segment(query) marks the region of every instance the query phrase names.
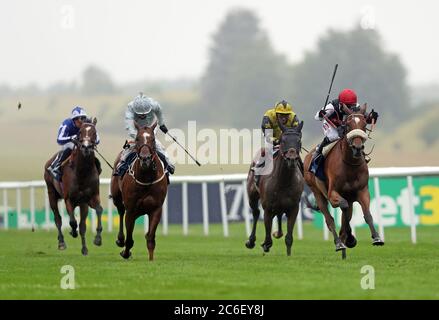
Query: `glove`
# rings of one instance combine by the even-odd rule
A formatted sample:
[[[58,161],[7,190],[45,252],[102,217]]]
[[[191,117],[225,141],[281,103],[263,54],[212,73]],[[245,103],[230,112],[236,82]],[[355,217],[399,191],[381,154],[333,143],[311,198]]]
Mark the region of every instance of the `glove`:
[[[366,122],[371,123],[372,121],[372,119],[374,119],[376,124],[378,117],[379,116],[377,112],[373,111],[375,110],[373,108],[372,110],[369,114],[368,117],[368,121]]]
[[[323,118],[325,116],[326,112],[324,110],[320,110],[318,114],[320,118]]]
[[[164,124],[159,127],[160,128],[162,132],[166,134],[168,131],[168,129]]]
[[[77,139],[77,135],[74,135],[70,137],[70,141],[78,140]]]

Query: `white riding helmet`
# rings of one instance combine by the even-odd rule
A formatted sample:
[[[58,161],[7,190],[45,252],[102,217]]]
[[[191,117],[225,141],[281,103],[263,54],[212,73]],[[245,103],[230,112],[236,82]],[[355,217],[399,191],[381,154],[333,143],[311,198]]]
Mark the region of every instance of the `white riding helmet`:
[[[137,114],[141,115],[145,115],[149,113],[152,109],[153,105],[153,100],[143,95],[143,93],[140,93],[132,102],[133,111]]]
[[[71,119],[73,120],[79,117],[87,117],[87,115],[85,111],[82,107],[78,106],[77,106],[72,110],[71,115]]]

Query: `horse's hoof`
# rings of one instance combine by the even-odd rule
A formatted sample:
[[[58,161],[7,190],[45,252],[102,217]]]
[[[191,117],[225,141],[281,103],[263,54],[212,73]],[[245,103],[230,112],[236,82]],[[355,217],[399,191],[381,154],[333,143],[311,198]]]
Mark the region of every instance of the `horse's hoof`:
[[[129,251],[127,255],[125,250],[124,250],[120,252],[121,257],[125,259],[129,259],[131,256],[131,251],[130,253]]]
[[[346,241],[346,243],[345,243],[348,248],[353,248],[357,245],[357,241],[355,237],[353,235],[349,237],[348,237]]]
[[[99,237],[96,236],[94,240],[94,244],[97,246],[101,246],[102,244],[102,239],[103,238]]]
[[[377,246],[382,246],[384,245],[384,241],[382,241],[380,237],[377,237],[373,239],[372,244],[372,245]]]
[[[287,256],[291,256],[291,248],[287,248]]]
[[[274,238],[279,239],[283,236],[283,233],[278,231],[274,231],[276,232],[272,232],[274,233],[272,234]]]
[[[264,252],[267,253],[269,252],[271,245],[270,246],[265,244],[262,244],[261,246]]]
[[[340,242],[336,244],[336,249],[335,251],[337,252],[341,250],[343,250],[347,248],[345,244],[344,243],[340,241]]]
[[[253,242],[247,241],[245,244],[245,246],[249,249],[253,249],[255,246],[255,242]]]
[[[345,260],[346,258],[346,249],[342,249],[342,259]]]
[[[77,230],[72,230],[71,229],[70,234],[73,238],[77,238],[78,237],[78,233]]]
[[[83,256],[87,256],[88,254],[88,249],[85,247],[84,246],[81,250],[81,252]]]
[[[117,239],[116,241],[116,245],[119,247],[123,247],[125,246],[125,242],[126,241],[122,240]]]
[[[63,242],[58,244],[58,249],[61,250],[65,250],[66,248],[66,244]]]

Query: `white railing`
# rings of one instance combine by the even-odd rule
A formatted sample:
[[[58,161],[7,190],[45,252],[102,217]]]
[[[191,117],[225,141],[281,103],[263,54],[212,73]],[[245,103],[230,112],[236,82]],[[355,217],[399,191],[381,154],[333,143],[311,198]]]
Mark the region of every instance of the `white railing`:
[[[227,214],[227,207],[225,195],[225,184],[228,182],[241,182],[244,192],[242,192],[243,208],[242,216],[244,217],[246,233],[250,235],[251,225],[247,194],[246,193],[246,182],[247,174],[231,174],[227,175],[187,176],[176,176],[172,177],[171,184],[182,184],[182,231],[185,236],[189,233],[188,190],[188,183],[201,183],[202,189],[202,205],[203,231],[205,235],[209,235],[209,202],[207,188],[207,183],[219,183],[219,194],[221,213],[221,218],[223,229],[223,233],[226,238],[229,234]],[[416,231],[415,208],[413,198],[414,193],[412,180],[413,176],[439,176],[439,167],[404,167],[398,168],[370,168],[369,171],[370,176],[373,180],[376,200],[376,218],[380,235],[384,240],[384,229],[381,217],[380,194],[380,189],[379,178],[386,177],[406,177],[409,194],[410,216],[411,239],[414,244],[417,240]],[[8,229],[8,190],[16,190],[16,210],[18,217],[21,213],[22,205],[22,198],[21,191],[24,189],[29,189],[30,214],[32,227],[34,227],[35,221],[35,192],[36,188],[43,188],[45,196],[45,224],[47,229],[51,225],[50,220],[50,210],[46,186],[44,181],[29,181],[25,182],[0,182],[0,188],[3,194],[3,205],[4,229]],[[163,213],[161,222],[164,235],[168,234],[168,199],[166,198],[163,208]],[[108,231],[113,231],[113,204],[110,198],[107,203],[108,219]],[[299,214],[297,221],[297,230],[299,239],[303,239],[302,214]],[[104,178],[100,180],[101,185],[107,185],[109,191],[110,185],[110,178]],[[328,239],[328,231],[324,222],[323,224],[324,238]],[[94,232],[95,220],[95,215],[91,215],[92,223],[92,229]],[[148,225],[148,220],[145,215],[145,230]],[[66,210],[62,206],[61,210]]]

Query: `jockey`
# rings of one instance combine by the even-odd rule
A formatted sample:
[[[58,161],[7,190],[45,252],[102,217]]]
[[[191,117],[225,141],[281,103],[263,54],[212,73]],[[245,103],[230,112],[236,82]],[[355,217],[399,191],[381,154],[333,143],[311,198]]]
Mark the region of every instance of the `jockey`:
[[[87,115],[83,107],[77,106],[71,111],[71,117],[64,120],[60,126],[58,132],[57,142],[61,147],[61,151],[57,155],[51,164],[47,169],[54,179],[60,182],[61,176],[61,165],[70,155],[74,147],[72,140],[76,138],[82,125],[87,119]],[[97,135],[97,139],[96,144],[100,143],[99,142],[99,135]],[[100,171],[100,168],[97,169]]]
[[[166,134],[169,131],[164,123],[161,106],[158,102],[151,98],[147,97],[141,93],[133,99],[128,105],[125,114],[125,127],[128,133],[129,146],[124,149],[122,153],[121,158],[115,169],[114,176],[121,176],[126,171],[129,160],[135,152],[134,148],[135,146],[134,140],[135,140],[137,133],[134,123],[134,121],[140,126],[152,126],[156,118],[158,120],[158,124],[162,132]],[[170,174],[174,174],[175,168],[171,162],[163,146],[160,141],[156,140],[156,148],[159,158],[164,162],[165,168]]]
[[[286,127],[295,127],[299,125],[299,120],[297,116],[293,110],[291,104],[284,100],[276,103],[274,107],[266,111],[263,117],[261,126],[265,139],[265,149],[270,149],[275,146],[279,145],[280,141],[279,140],[282,133],[279,123]],[[255,168],[259,168],[263,166],[265,162],[265,158],[263,154],[258,160],[259,161],[255,164]],[[303,166],[302,161],[299,156],[300,167],[302,171]],[[265,131],[268,129],[272,130],[270,133]],[[260,175],[255,174],[257,178]]]
[[[326,146],[342,137],[344,133],[344,129],[342,126],[344,117],[347,116],[342,107],[344,103],[349,109],[354,111],[359,109],[359,105],[357,102],[357,96],[354,90],[350,89],[344,89],[339,94],[338,99],[335,99],[322,109],[317,112],[315,116],[315,119],[323,122],[322,126],[325,136],[322,142],[318,146],[312,157],[312,162],[320,162],[323,149]],[[372,111],[367,118],[367,123],[371,123],[372,118],[376,121],[379,114],[372,110]]]

